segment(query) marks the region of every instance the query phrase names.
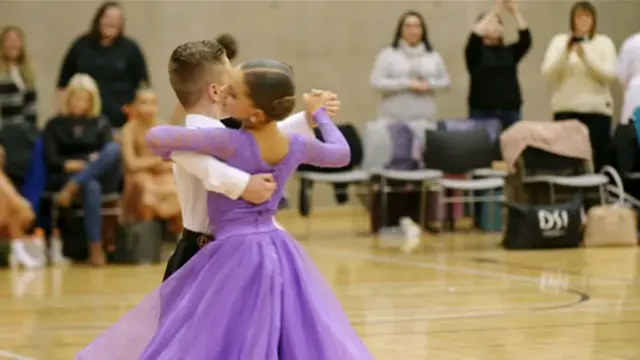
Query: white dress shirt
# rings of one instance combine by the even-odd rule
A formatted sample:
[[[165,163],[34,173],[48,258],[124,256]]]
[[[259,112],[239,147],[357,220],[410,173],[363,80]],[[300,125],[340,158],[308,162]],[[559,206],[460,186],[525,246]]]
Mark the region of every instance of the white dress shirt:
[[[181,208],[184,228],[192,231],[204,233],[212,233],[207,210],[207,192],[211,191],[223,194],[232,199],[237,199],[242,195],[250,179],[250,174],[232,167],[209,155],[180,152],[174,152],[171,156],[174,163],[174,174],[177,186],[177,192]],[[313,130],[308,126],[304,111],[293,115],[278,123],[281,130],[287,133],[296,133],[312,137],[314,136]],[[190,128],[225,127],[219,120],[202,115],[188,114],[185,119],[185,127]]]
[[[624,102],[620,120],[622,124],[626,124],[631,116],[634,108],[640,105],[640,33],[636,33],[625,40],[620,49],[617,66],[617,76],[625,91]]]

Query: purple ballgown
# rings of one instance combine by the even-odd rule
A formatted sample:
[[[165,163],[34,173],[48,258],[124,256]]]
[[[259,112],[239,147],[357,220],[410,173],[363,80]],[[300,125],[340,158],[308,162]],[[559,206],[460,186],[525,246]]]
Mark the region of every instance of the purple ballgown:
[[[321,274],[294,239],[272,221],[287,181],[300,163],[329,167],[342,167],[350,161],[350,152],[347,142],[322,108],[314,116],[325,139],[325,143],[298,135],[291,135],[289,152],[278,165],[270,166],[262,160],[256,143],[249,132],[221,128],[203,129],[188,129],[170,126],[157,126],[149,131],[147,139],[154,152],[167,159],[173,150],[211,154],[232,166],[250,173],[272,173],[279,187],[268,202],[256,206],[240,200],[232,200],[216,193],[208,193],[208,211],[217,241],[207,245],[183,267],[124,316],[115,324],[77,355],[80,360],[367,360],[374,358],[352,328],[338,301]]]

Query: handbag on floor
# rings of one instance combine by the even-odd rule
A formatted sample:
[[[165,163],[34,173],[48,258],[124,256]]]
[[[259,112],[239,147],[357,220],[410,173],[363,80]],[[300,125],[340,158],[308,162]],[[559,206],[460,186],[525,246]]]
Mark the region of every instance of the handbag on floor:
[[[157,221],[144,221],[130,225],[127,230],[126,243],[126,251],[130,261],[135,264],[155,264],[160,263],[163,238],[163,232],[162,225]]]
[[[82,216],[75,216],[73,213],[69,214],[66,213],[74,210],[61,209],[59,214],[58,227],[62,241],[62,252],[65,257],[76,262],[85,262],[88,258],[88,241],[85,230],[84,224],[84,220]]]
[[[637,223],[637,215],[632,209],[628,208],[624,205],[624,189],[622,181],[617,172],[613,172],[609,167],[605,167],[605,172],[609,173],[617,184],[619,199],[616,204],[595,206],[588,211],[584,240],[584,245],[588,247],[603,246],[638,246]]]
[[[604,205],[602,206],[595,206],[590,209],[587,215],[587,221],[584,238],[584,245],[588,247],[603,246],[638,246],[638,238],[636,228],[636,215],[634,211],[626,207],[619,205]]]

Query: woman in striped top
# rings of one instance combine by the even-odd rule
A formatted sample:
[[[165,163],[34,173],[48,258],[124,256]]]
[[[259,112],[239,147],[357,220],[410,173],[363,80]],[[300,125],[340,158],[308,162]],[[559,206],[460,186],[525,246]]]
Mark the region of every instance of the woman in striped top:
[[[36,93],[34,87],[34,76],[33,69],[24,45],[24,34],[18,27],[8,26],[0,31],[0,153],[4,153],[3,179],[10,181],[2,181],[3,186],[0,186],[0,196],[4,196],[9,199],[19,199],[16,189],[20,189],[25,179],[36,140],[39,134],[36,125]],[[23,210],[7,212],[15,219],[4,219],[4,223],[21,225],[9,227],[9,235],[12,239],[11,249],[13,258],[17,263],[27,267],[36,267],[41,265],[26,252],[22,239],[25,231],[31,224],[33,216],[26,208],[27,201],[15,201],[14,208]],[[9,203],[3,202],[4,206]],[[11,191],[6,190],[13,187]]]

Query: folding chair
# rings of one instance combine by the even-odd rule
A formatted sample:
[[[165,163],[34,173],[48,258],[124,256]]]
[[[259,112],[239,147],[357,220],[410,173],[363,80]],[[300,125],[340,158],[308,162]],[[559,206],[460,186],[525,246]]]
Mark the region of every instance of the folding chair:
[[[496,193],[504,187],[504,179],[500,177],[489,177],[477,179],[472,178],[473,172],[480,173],[488,173],[488,169],[496,158],[496,145],[484,128],[472,128],[467,130],[457,131],[426,131],[425,164],[430,168],[438,170],[448,175],[457,175],[463,177],[459,179],[451,179],[443,178],[438,181],[440,195],[438,203],[440,209],[444,204],[463,203],[475,203],[503,201],[504,196]],[[453,214],[449,213],[448,219],[451,223],[451,230],[455,227],[453,223]],[[454,192],[460,192],[467,195],[459,196],[447,195]],[[474,192],[483,192],[482,196],[474,196]]]
[[[304,203],[311,207],[312,187],[313,183],[318,183],[332,185],[343,185],[338,188],[334,186],[336,194],[343,195],[369,196],[369,173],[359,168],[362,162],[363,145],[361,139],[354,126],[347,124],[338,126],[349,144],[351,153],[351,163],[347,170],[333,169],[327,171],[306,165],[301,165],[297,172],[297,176],[300,181],[300,195]],[[309,212],[305,224],[307,238],[311,232],[311,217]],[[350,195],[351,187],[355,187],[355,193]],[[351,217],[356,218],[355,208]],[[316,137],[320,138],[321,134],[316,133]]]
[[[523,152],[518,163],[524,175],[523,180],[524,184],[544,183],[548,185],[549,189],[549,197],[551,204],[555,204],[557,196],[556,190],[559,185],[567,188],[578,189],[598,188],[600,203],[605,203],[605,185],[610,181],[605,174],[593,173],[591,161],[583,159],[562,156],[528,146]]]
[[[78,217],[84,216],[84,211],[81,206],[80,208],[77,200],[74,201],[67,211],[59,209],[56,205],[53,197],[55,193],[45,192],[42,197],[51,203],[51,208],[50,212],[51,220],[51,225],[52,229],[57,229],[60,216],[60,213],[63,212],[67,215]],[[118,216],[121,214],[120,193],[110,193],[101,195],[101,216]]]

